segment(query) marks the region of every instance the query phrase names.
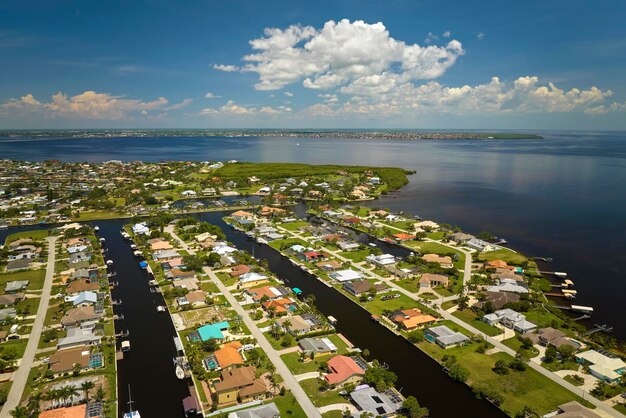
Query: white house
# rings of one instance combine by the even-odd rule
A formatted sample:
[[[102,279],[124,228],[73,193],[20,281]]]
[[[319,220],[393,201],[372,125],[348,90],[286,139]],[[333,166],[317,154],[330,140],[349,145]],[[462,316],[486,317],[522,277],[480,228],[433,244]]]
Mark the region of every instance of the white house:
[[[530,293],[526,285],[515,280],[511,279],[503,278],[498,281],[498,284],[491,286],[486,289],[488,291],[497,292],[525,293],[523,294]]]
[[[136,235],[148,235],[150,234],[150,230],[145,222],[141,222],[143,223],[138,223],[132,226],[132,232]]]
[[[371,254],[366,257],[367,261],[371,263],[382,267],[383,266],[391,265],[396,263],[396,259],[393,255],[389,254],[375,255]]]
[[[508,328],[516,331],[520,333],[530,332],[538,327],[536,325],[526,320],[525,316],[511,309],[506,308],[495,312],[491,314],[488,314],[483,317],[483,321],[491,325],[495,325],[499,323]]]
[[[576,354],[576,361],[581,364],[588,365],[591,374],[597,378],[609,383],[614,383],[620,380],[622,374],[626,372],[626,363],[617,357],[611,357],[594,350],[590,350]]]
[[[341,271],[334,272],[330,274],[331,277],[340,282],[344,282],[361,279],[363,275],[359,272],[352,270],[339,270]]]

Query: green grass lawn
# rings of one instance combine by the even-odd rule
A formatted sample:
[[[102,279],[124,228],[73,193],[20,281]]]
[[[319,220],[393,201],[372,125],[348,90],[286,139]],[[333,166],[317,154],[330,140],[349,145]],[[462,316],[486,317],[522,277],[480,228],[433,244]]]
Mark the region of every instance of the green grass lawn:
[[[320,384],[317,378],[307,379],[300,382],[300,384],[309,397],[317,407],[339,403],[347,403],[346,399],[339,394],[340,389],[330,390],[322,392],[319,391]]]
[[[286,239],[270,241],[268,245],[275,249],[280,250],[282,249],[280,248],[288,248],[292,246],[297,244],[301,245],[305,247],[310,247],[310,244],[303,240],[298,238],[288,238]]]
[[[348,251],[340,252],[339,255],[352,261],[353,262],[358,263],[364,261],[369,254],[370,256],[370,250],[368,249],[362,249],[364,250]]]
[[[311,225],[308,222],[304,221],[296,221],[298,222],[294,222],[282,223],[278,225],[278,226],[288,230],[291,231],[297,231],[301,228],[306,227]]]
[[[28,286],[28,290],[39,290],[43,288],[43,284],[45,277],[45,269],[38,269],[40,270],[18,271],[20,272],[6,273],[0,274],[0,287],[4,288],[6,283],[12,281],[20,281],[27,280],[30,282]]]
[[[481,331],[490,336],[494,336],[502,334],[501,330],[486,323],[482,321],[472,312],[468,310],[463,311],[457,311],[452,314],[458,318]]]
[[[322,363],[327,361],[334,355],[328,354],[329,355],[320,356],[312,360],[305,362],[301,362],[299,359],[299,352],[291,352],[293,353],[288,353],[281,356],[287,367],[291,370],[294,375],[318,371],[319,368]]]
[[[87,221],[105,219],[110,219],[117,218],[121,217],[120,213],[113,211],[90,211],[88,212],[83,212],[79,213],[78,217],[74,217],[74,221]]]
[[[506,375],[499,375],[492,371],[496,361],[501,359],[510,362],[512,357],[502,352],[489,355],[481,354],[476,352],[476,344],[444,350],[434,344],[420,343],[419,346],[430,355],[439,360],[446,354],[456,356],[458,362],[470,371],[470,375],[468,383],[489,385],[494,388],[504,396],[505,400],[501,407],[508,415],[512,416],[523,409],[526,405],[530,406],[541,415],[556,410],[558,405],[577,399],[575,395],[530,368],[523,372],[512,371]]]
[[[403,294],[401,294],[399,298],[391,299],[385,301],[381,300],[381,296],[376,296],[374,300],[369,302],[359,303],[363,306],[370,312],[374,314],[382,315],[385,311],[389,311],[402,310],[417,307],[419,307],[416,301]],[[384,296],[395,293],[394,292],[384,293]]]
[[[25,238],[30,239],[36,241],[42,240],[49,236],[49,230],[34,230],[30,231],[24,231],[18,232],[11,234],[6,237],[5,243],[8,244],[16,240]]]
[[[396,284],[401,287],[409,291],[409,292],[416,293],[419,291],[419,279],[417,278],[408,278],[406,279],[396,280],[395,283]]]
[[[446,233],[442,231],[438,231],[436,232],[428,233],[427,236],[429,239],[436,240],[440,240],[444,238],[445,234]]]
[[[306,418],[306,415],[293,395],[289,390],[284,396],[277,396],[271,399],[276,405],[280,412],[282,417],[302,418]]]
[[[216,273],[217,277],[227,286],[229,286],[233,285],[238,282],[238,278],[236,277],[231,277],[228,273],[224,272],[218,272],[220,273]]]
[[[17,354],[17,358],[21,358],[23,355],[26,348],[27,342],[28,344],[28,339],[20,339],[18,340],[9,340],[0,344],[0,348],[3,350],[9,350],[14,349]]]
[[[526,257],[521,254],[508,249],[502,249],[488,252],[481,252],[477,258],[481,261],[501,260],[513,265],[519,265],[526,261]]]
[[[527,349],[522,349],[522,343],[517,336],[502,341],[503,344],[516,351],[521,353],[528,358],[533,358],[539,355],[539,351],[535,348]]]

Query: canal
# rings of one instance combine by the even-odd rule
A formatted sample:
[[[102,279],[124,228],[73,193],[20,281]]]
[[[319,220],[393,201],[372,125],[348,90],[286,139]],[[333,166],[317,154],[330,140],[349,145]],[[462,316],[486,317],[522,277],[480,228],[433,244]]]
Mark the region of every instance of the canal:
[[[270,269],[290,286],[300,288],[305,296],[311,294],[315,295],[316,305],[325,316],[331,315],[338,319],[337,329],[359,348],[369,350],[371,358],[386,364],[399,376],[397,385],[405,396],[414,395],[423,406],[429,408],[432,417],[462,416],[472,418],[503,417],[503,413],[488,402],[476,399],[467,386],[452,381],[443,371],[441,366],[413,345],[384,327],[372,321],[369,313],[341,294],[292,264],[289,260],[267,245],[256,243],[244,234],[228,227],[222,219],[226,212],[211,212],[194,215],[199,219],[219,226],[236,247],[254,254],[258,258],[267,260]],[[125,359],[118,362],[118,379],[120,414],[124,413],[128,399],[127,386],[131,385],[134,404],[144,417],[182,417],[181,400],[188,395],[187,385],[175,378],[172,358],[175,353],[173,341],[175,331],[169,315],[156,312],[156,306],[163,303],[162,296],[149,290],[147,273],[140,269],[129,245],[120,234],[124,220],[105,220],[92,223],[100,228],[99,235],[105,238],[106,258],[112,260],[118,286],[112,292],[113,299],[122,299],[122,305],[116,308],[116,313],[124,315],[124,320],[116,322],[116,332],[129,330],[132,349]],[[406,250],[396,246],[377,243],[385,252],[406,256]],[[19,230],[41,229],[37,225],[0,231],[0,242],[6,235]],[[371,240],[367,235],[353,232],[362,243]]]
[[[325,285],[308,273],[295,266],[285,257],[267,245],[257,243],[241,232],[228,228],[221,218],[225,213],[211,212],[196,215],[198,219],[220,226],[229,240],[238,248],[254,254],[257,258],[267,260],[270,270],[292,287],[299,287],[305,296],[311,294],[315,295],[317,308],[326,316],[332,315],[338,320],[337,329],[359,348],[369,350],[371,358],[387,364],[398,376],[397,386],[405,396],[414,395],[421,404],[429,409],[432,417],[444,417],[461,416],[475,418],[501,417],[505,415],[498,409],[486,401],[476,399],[466,385],[454,382],[445,374],[440,365],[406,340],[371,320],[371,315],[334,289]],[[404,249],[392,246],[386,251],[399,253]]]

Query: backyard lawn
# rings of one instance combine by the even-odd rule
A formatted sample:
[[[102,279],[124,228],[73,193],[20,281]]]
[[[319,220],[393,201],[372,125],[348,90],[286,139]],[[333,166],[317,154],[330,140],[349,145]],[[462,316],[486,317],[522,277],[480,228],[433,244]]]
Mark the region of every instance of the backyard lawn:
[[[23,231],[14,233],[7,236],[5,242],[8,244],[16,240],[25,238],[37,241],[42,240],[49,236],[49,230],[46,229],[42,230]]]
[[[486,323],[481,320],[472,312],[468,310],[463,311],[456,311],[452,314],[458,318],[481,331],[490,336],[494,336],[502,334],[502,330],[501,330]]]
[[[481,252],[477,258],[481,261],[501,260],[507,262],[508,264],[519,265],[526,261],[526,257],[521,254],[511,250],[507,249],[502,249],[488,252]]]
[[[20,281],[27,280],[30,282],[28,286],[28,290],[39,290],[43,288],[43,284],[45,277],[45,269],[22,271],[11,273],[6,273],[0,274],[0,287],[4,287],[7,282],[14,281]]]

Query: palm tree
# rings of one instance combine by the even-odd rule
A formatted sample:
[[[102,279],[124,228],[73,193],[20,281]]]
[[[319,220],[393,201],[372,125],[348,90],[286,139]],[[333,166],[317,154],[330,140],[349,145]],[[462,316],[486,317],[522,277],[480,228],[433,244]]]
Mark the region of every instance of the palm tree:
[[[98,388],[94,397],[95,401],[100,402],[104,400],[105,398],[105,392],[102,387],[103,386],[98,386]]]
[[[272,373],[269,380],[270,380],[270,384],[272,389],[274,393],[274,395],[276,394],[276,390],[280,387],[280,383],[278,383],[276,375]]]
[[[16,418],[28,418],[31,416],[30,415],[26,407],[21,406],[17,406],[14,410],[10,412],[11,417]]]
[[[95,387],[95,385],[93,381],[89,380],[85,381],[81,384],[81,389],[84,393],[84,396],[86,401],[89,401],[89,391]]]
[[[45,399],[50,401],[54,404],[62,399],[63,396],[60,389],[51,389],[45,394]]]
[[[61,389],[64,395],[64,399],[67,401],[65,402],[70,401],[72,405],[73,403],[73,398],[79,396],[79,391],[77,387],[71,385],[67,385]]]
[[[38,416],[40,412],[40,402],[43,396],[40,392],[38,392],[34,394],[29,398],[27,407],[28,411],[31,416]]]

